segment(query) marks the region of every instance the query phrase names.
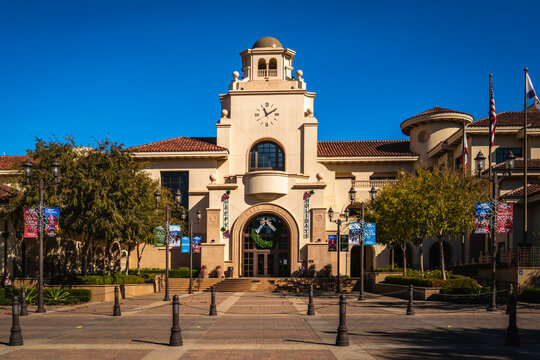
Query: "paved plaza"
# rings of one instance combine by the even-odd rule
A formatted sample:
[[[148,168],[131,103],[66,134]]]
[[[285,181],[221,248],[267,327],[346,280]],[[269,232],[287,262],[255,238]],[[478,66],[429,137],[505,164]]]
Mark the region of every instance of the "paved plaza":
[[[10,307],[0,307],[0,324],[2,331],[0,358],[5,359],[180,359],[184,360],[205,359],[285,359],[289,360],[310,359],[324,360],[331,359],[540,359],[540,306],[518,304],[518,324],[522,346],[514,349],[504,346],[508,317],[503,310],[495,313],[486,312],[484,306],[455,305],[441,302],[415,301],[416,316],[405,316],[406,301],[369,293],[365,302],[356,301],[357,293],[348,294],[347,319],[350,347],[334,347],[338,322],[338,297],[334,294],[316,294],[315,302],[316,316],[306,316],[308,298],[303,294],[260,293],[253,292],[217,293],[216,299],[218,316],[209,316],[210,292],[180,295],[180,320],[184,345],[180,347],[168,347],[171,324],[172,303],[162,301],[163,293],[121,300],[122,317],[112,317],[112,302],[50,307],[45,314],[30,313],[29,317],[21,317],[24,347],[8,347],[11,322]]]

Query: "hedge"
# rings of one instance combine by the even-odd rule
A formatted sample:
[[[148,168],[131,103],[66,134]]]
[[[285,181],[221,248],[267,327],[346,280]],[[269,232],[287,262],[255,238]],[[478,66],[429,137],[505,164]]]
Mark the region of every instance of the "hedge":
[[[479,283],[475,280],[464,276],[456,275],[450,275],[447,280],[440,279],[436,278],[425,278],[408,276],[396,275],[391,275],[386,277],[385,283],[395,284],[406,285],[412,284],[413,286],[428,287],[449,287],[460,288],[465,287],[472,288],[476,287],[479,288]]]
[[[182,267],[178,269],[170,269],[169,272],[169,277],[172,278],[188,278],[189,276],[189,268],[187,267]],[[193,269],[192,273],[192,277],[198,277],[200,270],[196,269]]]
[[[85,289],[62,289],[63,291],[68,293],[69,295],[67,298],[59,302],[49,301],[45,298],[44,301],[46,305],[69,304],[73,304],[85,302],[90,302],[92,295],[91,290]],[[15,295],[19,297],[19,302],[21,301],[20,296],[21,296],[20,289],[13,287],[8,288],[0,288],[0,305],[12,305],[12,300]],[[33,298],[28,301],[29,304],[37,304],[37,288],[36,290],[36,294]],[[33,290],[31,288],[26,289],[27,293]]]
[[[526,288],[521,295],[520,300],[528,302],[539,303],[540,303],[540,288]]]
[[[57,278],[53,279],[52,283],[56,285],[104,285],[127,284],[141,284],[145,283],[145,278],[141,276],[133,275],[129,275],[116,274],[112,275],[92,275],[86,276],[74,275],[70,275],[65,277]]]

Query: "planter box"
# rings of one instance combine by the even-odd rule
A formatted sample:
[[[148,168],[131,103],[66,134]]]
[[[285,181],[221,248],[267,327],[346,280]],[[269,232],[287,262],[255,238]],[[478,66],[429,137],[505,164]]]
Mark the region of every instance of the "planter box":
[[[78,289],[87,289],[91,290],[92,294],[91,302],[99,302],[114,301],[114,290],[115,286],[118,286],[120,290],[120,294],[121,298],[131,298],[131,297],[149,294],[155,292],[154,284],[150,283],[146,283],[144,284],[136,284],[114,285],[79,285],[65,286],[65,288]],[[46,286],[49,287],[59,287],[57,286]]]
[[[376,283],[373,288],[373,292],[383,295],[386,293],[388,293],[406,290],[406,292],[395,294],[390,294],[386,296],[402,298],[407,300],[409,296],[408,292],[409,286],[407,285],[392,284],[380,283]],[[413,298],[416,300],[422,300],[435,299],[440,292],[440,288],[436,288],[422,287],[414,286]]]

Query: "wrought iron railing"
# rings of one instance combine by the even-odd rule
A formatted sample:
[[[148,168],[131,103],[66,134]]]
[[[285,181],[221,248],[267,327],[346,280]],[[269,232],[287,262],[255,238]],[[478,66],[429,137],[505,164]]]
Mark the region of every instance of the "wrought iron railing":
[[[257,72],[258,76],[261,77],[277,77],[277,69],[259,69]]]
[[[352,186],[355,188],[367,189],[371,189],[373,187],[378,188],[382,188],[386,186],[395,184],[399,181],[396,179],[383,179],[381,180],[352,180]]]

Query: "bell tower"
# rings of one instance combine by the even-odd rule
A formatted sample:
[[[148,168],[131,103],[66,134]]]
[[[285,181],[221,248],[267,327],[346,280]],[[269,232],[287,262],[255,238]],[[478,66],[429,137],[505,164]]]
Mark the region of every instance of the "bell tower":
[[[242,70],[244,73],[244,79],[269,81],[272,80],[292,80],[293,60],[295,53],[292,49],[284,49],[281,43],[276,39],[272,37],[264,37],[255,42],[251,49],[248,49],[240,53],[242,60]]]

